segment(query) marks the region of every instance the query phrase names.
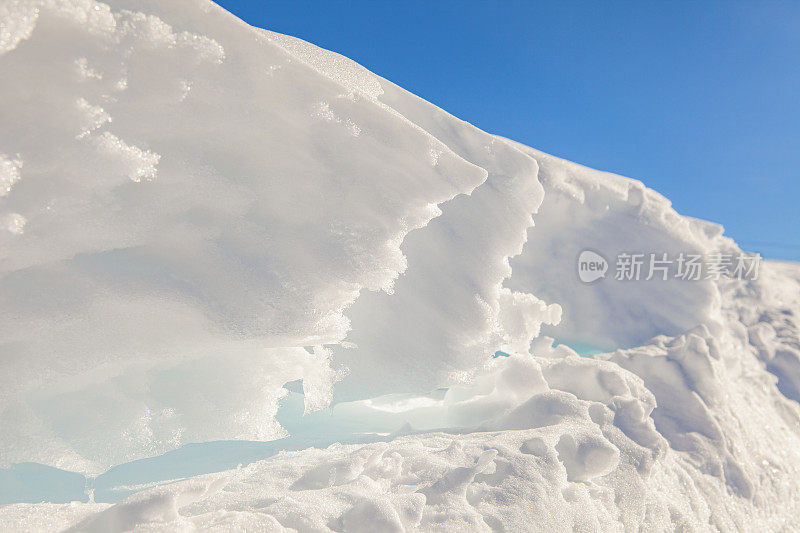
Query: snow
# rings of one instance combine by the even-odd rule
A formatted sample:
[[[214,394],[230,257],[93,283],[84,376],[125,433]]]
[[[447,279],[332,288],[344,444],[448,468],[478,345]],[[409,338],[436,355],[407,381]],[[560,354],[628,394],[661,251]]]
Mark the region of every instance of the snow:
[[[718,225],[676,214],[668,200],[637,181],[586,168],[477,129],[338,55],[297,39],[250,27],[206,0],[112,0],[5,0],[0,3],[0,444],[0,527],[5,530],[173,530],[428,531],[787,530],[800,528],[800,266],[766,261],[757,280],[617,280],[610,274],[587,285],[576,274],[576,260],[585,249],[608,260],[621,252],[732,254],[740,250]]]

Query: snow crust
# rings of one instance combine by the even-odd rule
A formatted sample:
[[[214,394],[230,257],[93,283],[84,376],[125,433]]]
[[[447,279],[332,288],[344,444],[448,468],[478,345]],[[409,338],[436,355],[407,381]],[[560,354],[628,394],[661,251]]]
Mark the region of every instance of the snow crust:
[[[677,215],[667,199],[634,180],[582,167],[475,128],[342,57],[291,37],[251,28],[209,1],[3,0],[0,4],[0,442],[0,522],[3,530],[76,530],[431,531],[800,530],[800,267],[787,263],[765,262],[758,280],[580,282],[575,270],[577,255],[587,247],[610,258],[624,251],[710,254],[740,251],[718,225]],[[577,346],[591,346],[602,354],[580,358]]]

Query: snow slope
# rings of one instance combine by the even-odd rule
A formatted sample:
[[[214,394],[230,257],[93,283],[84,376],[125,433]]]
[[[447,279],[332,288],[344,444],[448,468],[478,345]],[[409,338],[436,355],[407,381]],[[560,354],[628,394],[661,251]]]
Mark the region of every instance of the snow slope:
[[[5,530],[113,531],[163,529],[346,531],[475,530],[800,530],[800,266],[767,261],[756,280],[579,281],[575,268],[579,251],[589,248],[609,258],[626,251],[714,254],[740,251],[719,226],[676,214],[668,200],[634,180],[582,167],[479,130],[340,56],[293,38],[255,29],[206,0],[0,0],[0,444],[0,523]],[[579,358],[578,346],[589,346],[602,355]]]

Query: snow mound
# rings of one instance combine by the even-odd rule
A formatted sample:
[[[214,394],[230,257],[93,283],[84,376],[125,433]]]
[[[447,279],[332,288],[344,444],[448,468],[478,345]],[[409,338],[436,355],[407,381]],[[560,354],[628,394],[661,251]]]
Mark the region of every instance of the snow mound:
[[[581,281],[575,262],[584,249],[608,259],[628,252],[713,255],[741,252],[718,225],[678,215],[664,197],[633,180],[576,165],[470,126],[343,57],[287,36],[253,28],[206,0],[21,0],[0,4],[0,390],[0,524],[4,530],[112,531],[185,529],[283,531],[694,530],[797,529],[800,458],[800,267],[765,261],[757,279],[661,279]]]

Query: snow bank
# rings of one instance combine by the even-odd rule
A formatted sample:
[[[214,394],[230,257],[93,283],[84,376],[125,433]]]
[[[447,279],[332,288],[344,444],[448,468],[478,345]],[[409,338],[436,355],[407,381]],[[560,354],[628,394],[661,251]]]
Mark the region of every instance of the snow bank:
[[[342,57],[293,38],[249,27],[208,1],[28,0],[0,5],[0,374],[0,506],[2,529],[105,531],[193,528],[281,531],[538,530],[541,531],[797,529],[800,433],[800,269],[790,264],[764,263],[758,280],[603,280],[584,284],[575,271],[578,254],[588,249],[610,260],[622,252],[707,254],[740,252],[719,226],[677,214],[666,199],[634,180],[582,167],[476,129]],[[579,358],[583,346],[602,355]]]
[[[318,383],[310,407],[328,403],[333,375],[324,349],[309,358],[302,347],[339,342],[349,328],[343,311],[363,289],[388,290],[407,263],[398,246],[408,232],[438,215],[436,204],[468,191],[485,179],[485,171],[463,160],[430,135],[308,67],[217,8],[205,14],[190,3],[168,7],[187,14],[175,28],[157,16],[160,2],[140,6],[146,13],[88,2],[46,2],[40,6],[34,33],[0,57],[4,79],[0,92],[4,127],[0,137],[2,164],[4,194],[0,210],[9,230],[1,233],[0,319],[5,370],[0,378],[4,426],[19,428],[0,437],[4,461],[31,459],[59,466],[92,470],[167,450],[185,442],[224,438],[263,439],[282,435],[271,419],[283,383],[300,378]],[[240,377],[220,381],[218,369]]]

